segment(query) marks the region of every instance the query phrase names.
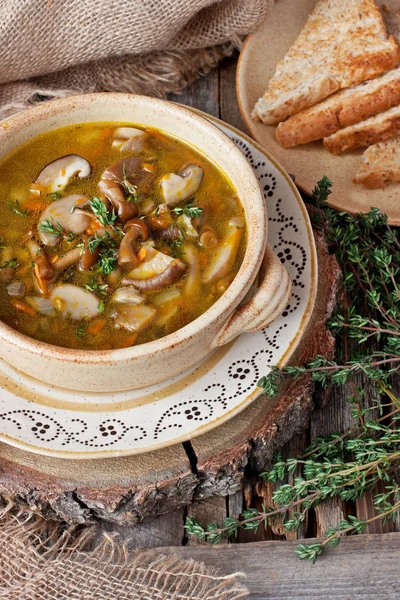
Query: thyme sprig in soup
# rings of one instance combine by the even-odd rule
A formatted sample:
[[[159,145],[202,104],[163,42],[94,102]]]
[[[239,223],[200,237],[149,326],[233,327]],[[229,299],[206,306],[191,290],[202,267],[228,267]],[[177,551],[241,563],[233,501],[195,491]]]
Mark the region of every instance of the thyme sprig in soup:
[[[246,242],[246,229],[243,209],[230,182],[214,164],[188,145],[154,129],[104,123],[69,126],[37,137],[15,150],[0,162],[0,255],[0,319],[18,331],[42,341],[64,347],[100,350],[126,347],[154,340],[177,330],[203,314],[229,287],[243,260]]]

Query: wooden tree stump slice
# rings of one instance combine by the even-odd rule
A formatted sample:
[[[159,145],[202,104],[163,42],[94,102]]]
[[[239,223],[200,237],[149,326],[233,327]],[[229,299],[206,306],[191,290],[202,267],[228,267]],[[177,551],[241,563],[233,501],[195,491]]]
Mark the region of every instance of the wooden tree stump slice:
[[[219,495],[231,494],[240,489],[245,469],[259,472],[267,467],[274,452],[305,427],[313,407],[312,395],[314,387],[306,375],[287,386],[277,398],[269,399],[261,396],[239,415],[220,427],[188,443],[137,456],[94,460],[67,460],[37,455],[0,443],[0,494],[4,500],[29,507],[52,519],[63,520],[71,524],[92,522],[99,519],[127,526],[175,510],[189,504],[193,500]],[[335,258],[329,254],[322,235],[315,232],[320,276],[316,305],[307,330],[292,360],[293,363],[304,363],[317,354],[333,357],[334,341],[324,324],[335,306],[340,271]]]

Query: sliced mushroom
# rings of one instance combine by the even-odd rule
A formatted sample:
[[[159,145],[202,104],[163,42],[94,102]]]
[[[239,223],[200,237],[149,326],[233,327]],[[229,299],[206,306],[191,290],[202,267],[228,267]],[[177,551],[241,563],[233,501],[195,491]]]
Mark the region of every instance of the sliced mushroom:
[[[50,296],[50,299],[54,307],[64,315],[76,320],[87,319],[95,317],[98,313],[99,300],[94,294],[76,285],[67,283],[61,283],[54,288]]]
[[[171,212],[167,204],[159,204],[154,214],[150,216],[148,220],[152,229],[157,230],[163,230],[167,228],[175,222],[172,217]]]
[[[171,264],[174,259],[170,256],[167,255],[148,246],[146,246],[146,253],[145,257],[138,267],[129,272],[128,277],[135,279],[148,279],[163,272]]]
[[[154,308],[144,305],[125,304],[118,307],[115,326],[118,328],[123,327],[123,328],[133,332],[140,332],[149,325],[156,315],[156,311]]]
[[[25,286],[23,282],[19,281],[15,281],[13,282],[7,286],[7,292],[9,296],[16,297],[23,297],[25,293]]]
[[[198,257],[199,252],[195,245],[186,243],[183,247],[183,252],[189,266],[185,283],[183,289],[183,293],[185,296],[196,297],[199,295],[201,284],[201,274],[199,256]]]
[[[43,253],[39,253],[35,258],[34,263],[33,261],[34,273],[41,293],[46,297],[49,293],[49,287],[50,283],[54,280],[55,276],[54,271],[52,267]]]
[[[82,211],[77,210],[73,210],[76,205],[83,206],[90,200],[84,195],[73,194],[52,202],[43,212],[40,217],[38,225],[38,234],[40,239],[45,245],[54,246],[59,242],[61,236],[44,230],[45,226],[45,222],[51,222],[56,229],[60,225],[63,230],[77,234],[81,234],[88,226],[90,222],[90,217]]]
[[[115,130],[112,143],[113,147],[117,147],[122,151],[127,151],[140,152],[143,148],[145,140],[148,136],[147,132],[142,130],[130,127],[120,127]]]
[[[210,207],[208,203],[205,202],[200,200],[196,202],[196,206],[201,209],[201,213],[199,216],[195,217],[192,218],[192,223],[194,227],[195,227],[197,231],[200,227],[200,226],[204,226],[206,222],[208,219],[210,211]]]
[[[67,185],[72,177],[75,175],[82,179],[91,175],[91,167],[87,160],[78,155],[71,154],[62,157],[48,164],[41,172],[36,180],[36,183],[42,185],[48,193],[53,193],[57,191],[62,191]]]
[[[136,253],[137,249],[137,242],[139,238],[140,234],[139,230],[135,228],[131,228],[125,235],[121,242],[118,253],[118,265],[122,267],[123,266],[131,267],[132,268],[137,266],[139,261]]]
[[[170,265],[161,273],[148,279],[136,279],[124,278],[121,282],[125,285],[132,285],[142,291],[154,291],[161,290],[168,286],[176,284],[180,280],[187,270],[187,265],[182,261],[174,258]]]
[[[27,247],[30,254],[33,259],[35,259],[37,255],[41,252],[41,249],[38,243],[33,239],[29,239],[27,242]]]
[[[154,237],[161,239],[167,242],[170,242],[176,240],[182,240],[184,236],[180,228],[176,225],[171,225],[166,228],[167,229],[154,230]]]
[[[139,171],[141,164],[141,159],[135,156],[129,156],[107,167],[103,172],[101,176],[101,180],[110,180],[115,181],[119,183],[123,182],[125,176],[130,179]]]
[[[227,236],[221,245],[216,250],[212,256],[209,264],[203,274],[203,280],[206,284],[221,279],[227,275],[232,268],[236,257],[243,230],[235,225],[229,225]]]
[[[126,287],[117,289],[115,293],[114,293],[112,297],[112,301],[117,303],[136,304],[140,304],[144,302],[145,298],[141,295],[140,295],[135,287],[131,286],[132,287]]]
[[[80,264],[81,269],[86,270],[90,269],[97,261],[99,257],[100,253],[100,245],[98,245],[91,251],[89,244],[90,236],[86,234],[83,237],[83,248],[81,257]]]
[[[173,206],[185,200],[197,191],[201,183],[203,176],[203,171],[199,166],[192,164],[181,170],[178,174],[172,173],[167,174],[162,178],[161,185],[162,190],[165,201],[169,206]]]
[[[187,215],[183,214],[179,216],[177,220],[177,224],[183,229],[185,237],[186,237],[194,239],[198,238],[198,234],[199,235],[197,231],[193,226],[191,218]]]
[[[60,272],[68,268],[79,261],[81,256],[81,250],[80,246],[70,250],[62,256],[56,261],[52,263],[52,267],[55,271]]]
[[[44,315],[50,315],[54,313],[54,307],[51,301],[47,298],[40,297],[34,296],[27,296],[25,299],[27,303],[40,313]]]
[[[106,197],[112,204],[117,211],[118,217],[123,223],[137,216],[139,212],[139,208],[135,202],[127,202],[120,186],[117,182],[111,179],[104,179],[99,182],[98,187],[99,191],[105,195]]]
[[[140,238],[143,242],[148,240],[149,236],[149,230],[148,226],[143,220],[139,219],[132,219],[128,221],[127,221],[124,226],[124,231],[127,231],[132,228],[136,228],[139,232]]]
[[[215,248],[218,244],[218,239],[217,235],[214,230],[210,227],[206,227],[201,234],[199,239],[200,245],[207,249]]]
[[[120,244],[118,255],[118,262],[119,266],[127,266],[132,268],[136,266],[139,261],[136,253],[139,245],[139,241],[146,241],[149,236],[148,225],[139,219],[131,219],[125,223],[124,230],[126,233]]]

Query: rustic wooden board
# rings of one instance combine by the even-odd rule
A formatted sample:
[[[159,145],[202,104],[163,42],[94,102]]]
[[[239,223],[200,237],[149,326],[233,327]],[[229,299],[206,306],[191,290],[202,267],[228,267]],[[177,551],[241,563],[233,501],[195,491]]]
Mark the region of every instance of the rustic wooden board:
[[[192,446],[185,444],[138,456],[97,460],[69,460],[45,457],[0,444],[0,493],[5,499],[28,505],[48,517],[64,520],[70,523],[84,523],[99,518],[122,525],[133,524],[180,508],[196,499],[237,492],[241,487],[245,469],[249,464],[256,473],[265,468],[274,451],[285,443],[295,433],[306,426],[312,407],[312,386],[307,378],[302,378],[288,386],[277,398],[271,399],[260,397],[241,414],[221,427],[193,441]],[[316,354],[333,355],[333,341],[324,324],[334,305],[339,273],[336,261],[328,252],[322,236],[316,233],[320,271],[326,275],[320,278],[316,307],[308,328],[294,358],[302,363]],[[217,516],[223,518],[226,507],[224,498]]]
[[[384,536],[376,535],[362,535],[344,539],[337,549],[328,551],[320,557],[315,565],[298,559],[294,552],[296,542],[265,542],[229,545],[213,547],[208,546],[170,547],[159,549],[165,554],[175,554],[186,559],[190,558],[220,569],[220,575],[227,575],[237,571],[246,574],[244,582],[250,592],[249,600],[396,600],[400,598],[398,567],[400,559],[400,533],[392,533]],[[308,539],[303,543],[311,543],[316,540]]]
[[[125,457],[100,460],[71,460],[59,459],[32,454],[0,443],[0,495],[7,501],[15,501],[41,513],[48,518],[64,520],[70,523],[81,523],[90,522],[97,518],[101,518],[121,524],[133,524],[149,516],[155,516],[184,506],[191,501],[198,478],[193,474],[186,454],[181,445],[135,457]]]

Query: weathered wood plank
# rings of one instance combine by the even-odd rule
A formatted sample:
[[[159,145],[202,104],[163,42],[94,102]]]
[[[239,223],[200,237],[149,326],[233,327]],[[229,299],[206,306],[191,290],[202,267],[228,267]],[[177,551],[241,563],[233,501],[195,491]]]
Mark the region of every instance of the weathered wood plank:
[[[261,542],[254,544],[232,544],[227,546],[203,547],[162,548],[163,553],[174,554],[186,558],[191,558],[220,569],[220,574],[227,575],[236,572],[244,572],[246,578],[245,583],[250,591],[250,600],[398,600],[400,596],[399,585],[398,567],[400,560],[400,533],[391,533],[383,536],[369,535],[356,536],[344,539],[337,549],[328,551],[320,557],[315,565],[298,559],[294,552],[296,542]],[[311,543],[316,540],[308,539],[304,543]]]
[[[235,127],[242,131],[246,131],[246,129],[239,110],[237,98],[235,91],[236,79],[236,66],[237,66],[235,58],[230,58],[223,60],[219,67],[219,89],[220,111],[220,118]]]
[[[173,94],[169,95],[168,99],[185,105],[200,109],[201,110],[216,117],[220,117],[219,104],[219,78],[218,69],[214,69],[204,77],[196,81],[181,94],[177,95]]]
[[[221,523],[227,515],[227,502],[225,496],[214,496],[209,498],[208,498],[201,501],[192,503],[187,509],[187,516],[203,523]],[[208,544],[206,542],[199,540],[193,536],[189,536],[187,539],[187,544],[191,545]]]
[[[181,546],[185,534],[184,527],[184,508],[162,515],[148,522],[139,523],[133,527],[122,526],[116,523],[112,523],[104,521],[100,522],[99,527],[99,535],[103,532],[108,532],[117,533],[120,540],[126,543],[129,548],[136,549],[143,549],[166,546]]]

